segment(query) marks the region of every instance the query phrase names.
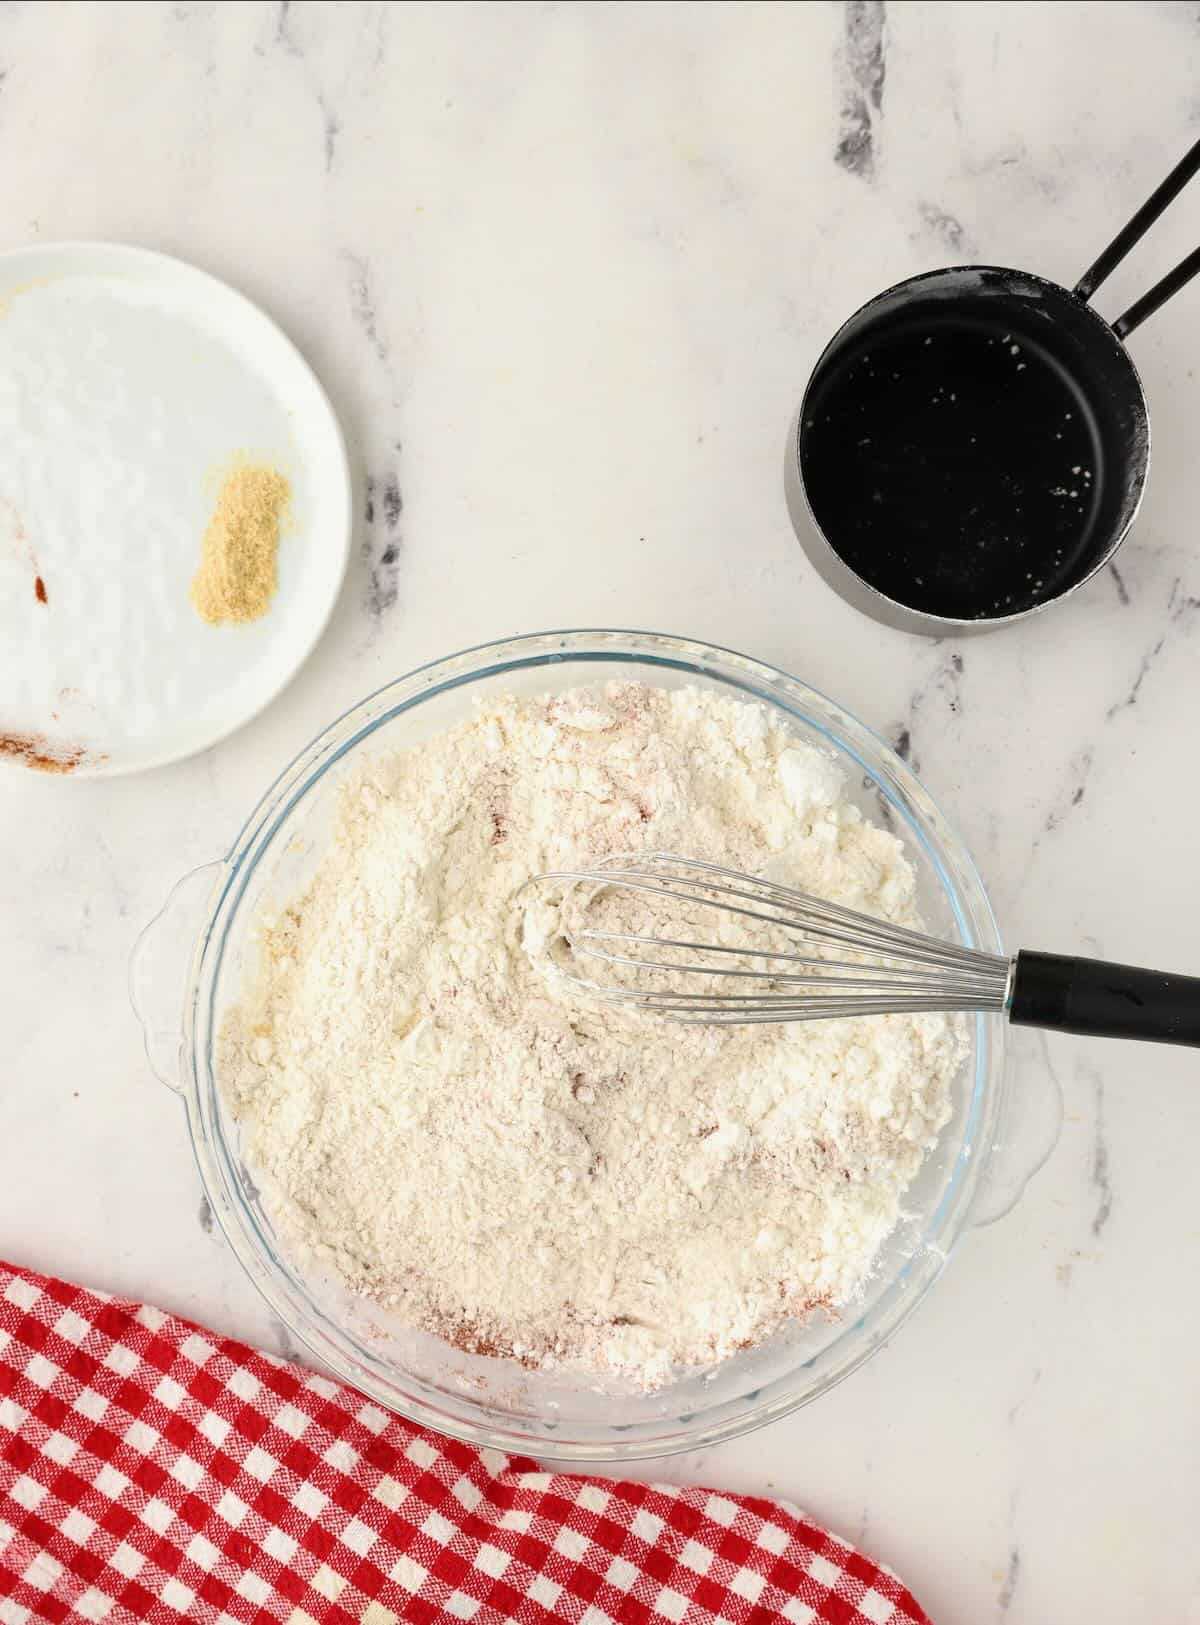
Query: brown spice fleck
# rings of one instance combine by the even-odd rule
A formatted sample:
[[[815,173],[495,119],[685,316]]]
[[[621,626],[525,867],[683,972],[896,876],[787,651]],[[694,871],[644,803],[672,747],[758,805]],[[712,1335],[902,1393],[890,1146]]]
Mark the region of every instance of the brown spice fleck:
[[[439,1325],[436,1333],[453,1348],[464,1354],[489,1358],[513,1360],[526,1369],[536,1370],[539,1362],[532,1353],[517,1354],[508,1344],[495,1339],[465,1317],[460,1321]]]
[[[277,586],[277,558],[281,521],[291,496],[289,480],[274,468],[240,463],[226,477],[203,540],[201,562],[191,586],[192,603],[203,620],[212,625],[256,621],[266,613]]]
[[[85,747],[78,745],[57,745],[41,736],[10,734],[2,734],[0,738],[0,755],[13,758],[36,770],[49,773],[66,774],[73,772],[88,759],[89,754]]]
[[[40,603],[45,604],[48,602],[46,588],[42,577],[38,574],[35,578],[35,596]]]
[[[493,833],[490,844],[496,845],[500,844],[507,838],[508,830],[508,821],[499,811],[493,811],[491,816],[493,828]]]

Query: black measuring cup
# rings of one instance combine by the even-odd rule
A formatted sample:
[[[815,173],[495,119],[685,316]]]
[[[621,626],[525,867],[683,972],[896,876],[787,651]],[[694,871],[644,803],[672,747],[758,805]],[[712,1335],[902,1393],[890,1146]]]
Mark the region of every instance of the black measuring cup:
[[[858,608],[895,627],[934,635],[988,629],[1039,611],[1078,589],[1113,557],[1137,513],[1148,472],[1150,436],[1145,392],[1123,340],[1200,270],[1200,247],[1111,324],[1091,308],[1089,299],[1200,167],[1199,140],[1072,289],[1030,273],[993,266],[959,266],[917,275],[888,289],[859,309],[837,332],[816,363],[789,440],[786,493],[797,536],[824,579]]]

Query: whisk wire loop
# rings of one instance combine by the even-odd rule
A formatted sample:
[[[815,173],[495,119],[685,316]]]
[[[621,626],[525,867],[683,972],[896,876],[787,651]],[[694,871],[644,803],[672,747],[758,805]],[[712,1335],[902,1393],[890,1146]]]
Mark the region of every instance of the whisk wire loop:
[[[614,858],[593,868],[540,874],[529,885],[565,884],[564,917],[574,889],[589,889],[588,904],[604,892],[625,892],[661,899],[688,911],[698,908],[769,929],[768,939],[733,943],[565,922],[560,941],[572,959],[611,967],[627,980],[605,982],[555,961],[556,973],[580,991],[610,1004],[639,1008],[676,1022],[747,1023],[958,1010],[1003,1011],[1009,994],[1011,967],[1009,960],[927,935],[717,864],[664,852]],[[798,941],[802,949],[782,948],[770,931]]]

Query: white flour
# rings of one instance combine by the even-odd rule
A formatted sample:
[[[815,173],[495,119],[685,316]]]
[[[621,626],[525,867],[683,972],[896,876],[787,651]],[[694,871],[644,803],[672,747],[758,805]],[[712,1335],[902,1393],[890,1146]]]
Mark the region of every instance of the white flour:
[[[841,774],[830,758],[800,743],[762,709],[709,693],[620,683],[545,698],[491,702],[466,724],[420,748],[373,762],[343,787],[337,835],[307,891],[262,925],[263,971],[225,1024],[223,1070],[248,1161],[284,1231],[364,1294],[467,1349],[620,1373],[652,1387],[678,1366],[718,1360],[767,1335],[783,1321],[847,1303],[862,1285],[878,1246],[897,1220],[899,1198],[945,1119],[963,1048],[956,1023],[933,1015],[777,1026],[680,1027],[567,999],[547,974],[540,946],[556,923],[552,901],[515,891],[529,875],[639,848],[678,850],[768,876],[905,923],[914,923],[913,876],[898,843],[841,798]]]

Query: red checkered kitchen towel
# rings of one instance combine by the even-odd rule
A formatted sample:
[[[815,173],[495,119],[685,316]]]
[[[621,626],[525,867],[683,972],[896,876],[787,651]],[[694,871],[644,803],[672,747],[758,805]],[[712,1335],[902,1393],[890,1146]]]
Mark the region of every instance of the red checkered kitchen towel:
[[[394,1625],[398,1621],[602,1625],[610,1621],[750,1625],[930,1625],[926,1616],[894,1576],[781,1501],[549,1473],[528,1460],[482,1451],[415,1428],[344,1386],[158,1311],[0,1263],[0,1623],[196,1621],[209,1625]]]

